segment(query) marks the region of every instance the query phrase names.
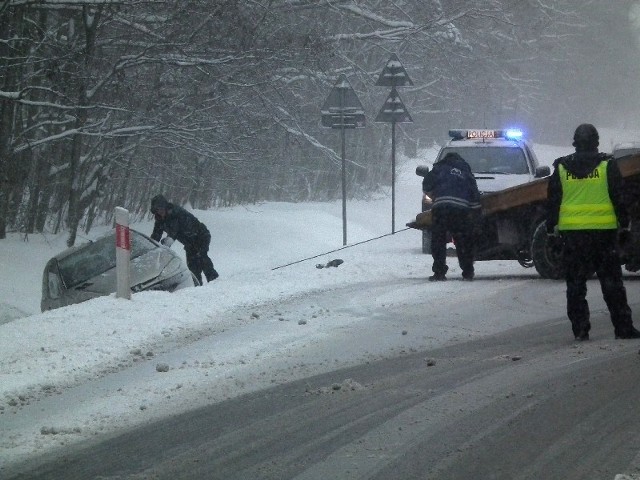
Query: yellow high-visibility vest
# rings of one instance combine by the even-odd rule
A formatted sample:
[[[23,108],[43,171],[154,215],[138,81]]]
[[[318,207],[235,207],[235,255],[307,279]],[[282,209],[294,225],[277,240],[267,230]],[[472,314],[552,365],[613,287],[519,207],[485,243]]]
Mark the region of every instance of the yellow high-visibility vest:
[[[571,173],[561,164],[558,167],[562,192],[562,197],[558,225],[559,231],[574,230],[601,230],[617,228],[617,219],[612,202],[609,195],[607,177],[608,161],[603,161],[585,178],[578,178]]]

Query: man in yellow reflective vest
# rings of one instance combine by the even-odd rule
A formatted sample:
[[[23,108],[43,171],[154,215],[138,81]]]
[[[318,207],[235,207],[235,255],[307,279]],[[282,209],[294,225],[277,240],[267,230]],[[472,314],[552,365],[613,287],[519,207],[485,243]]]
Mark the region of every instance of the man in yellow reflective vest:
[[[618,247],[618,235],[621,240],[629,235],[629,216],[624,202],[622,185],[623,179],[616,162],[605,154],[598,152],[599,136],[597,129],[592,124],[582,124],[575,129],[573,145],[576,149],[574,154],[556,159],[554,163],[555,168],[548,185],[547,231],[550,242],[559,239],[562,246],[563,268],[566,282],[567,312],[575,338],[580,341],[588,340],[591,326],[589,307],[586,299],[588,278],[595,271],[599,280],[604,300],[608,308],[614,328],[615,338],[624,339],[640,338],[640,333],[633,325],[632,316],[622,278],[622,270]]]

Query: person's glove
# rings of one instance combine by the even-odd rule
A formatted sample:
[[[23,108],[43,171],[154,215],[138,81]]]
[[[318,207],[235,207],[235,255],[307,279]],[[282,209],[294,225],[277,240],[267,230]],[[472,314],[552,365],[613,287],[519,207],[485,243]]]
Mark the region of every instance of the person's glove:
[[[623,249],[627,248],[631,242],[631,232],[630,228],[626,227],[628,228],[623,228],[618,231],[618,242],[619,246]]]
[[[168,236],[166,236],[161,240],[161,244],[167,247],[171,247],[174,241],[174,239]]]

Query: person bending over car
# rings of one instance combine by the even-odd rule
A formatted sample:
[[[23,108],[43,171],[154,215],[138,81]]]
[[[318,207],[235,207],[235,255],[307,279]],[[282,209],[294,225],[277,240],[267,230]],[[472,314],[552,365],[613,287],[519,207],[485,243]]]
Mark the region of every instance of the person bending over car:
[[[169,202],[163,195],[158,194],[151,201],[151,212],[155,218],[155,222],[151,238],[169,247],[176,240],[184,245],[188,268],[195,276],[201,285],[203,272],[208,283],[215,280],[219,275],[208,255],[211,237],[210,233],[204,224],[198,220],[195,216],[183,208]],[[166,237],[162,238],[163,233],[166,233]]]
[[[434,274],[429,277],[429,281],[445,281],[448,268],[446,264],[446,244],[450,234],[454,241],[459,264],[462,270],[462,279],[470,281],[474,279],[474,255],[473,234],[476,218],[480,212],[480,196],[475,178],[467,162],[457,153],[451,152],[434,164],[433,168],[423,179],[423,192],[433,200],[432,210],[431,243],[433,262],[432,270]]]

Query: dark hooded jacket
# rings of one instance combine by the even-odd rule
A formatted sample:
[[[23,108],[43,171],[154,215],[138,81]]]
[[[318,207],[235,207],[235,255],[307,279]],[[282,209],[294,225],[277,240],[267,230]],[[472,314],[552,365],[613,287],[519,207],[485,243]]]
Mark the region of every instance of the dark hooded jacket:
[[[446,206],[455,208],[480,209],[480,196],[476,180],[467,162],[458,153],[450,152],[442,159],[434,164],[433,169],[423,178],[423,192],[432,196],[434,209]]]
[[[562,200],[562,189],[558,167],[561,164],[572,174],[579,178],[585,178],[604,160],[608,160],[607,175],[608,190],[620,228],[627,228],[629,224],[629,217],[623,195],[623,179],[617,163],[609,156],[596,150],[578,151],[574,154],[556,159],[553,164],[555,170],[549,179],[547,200],[548,204],[547,215],[547,232],[551,233],[558,224],[560,207]]]
[[[151,238],[159,242],[164,232],[173,239],[178,241],[183,244],[186,250],[198,250],[204,245],[208,245],[210,238],[210,234],[206,226],[202,223],[192,214],[181,207],[168,202],[162,195],[158,195],[152,199],[151,205],[151,209],[155,217],[155,223]],[[164,219],[157,215],[156,208],[165,208],[167,213]]]

